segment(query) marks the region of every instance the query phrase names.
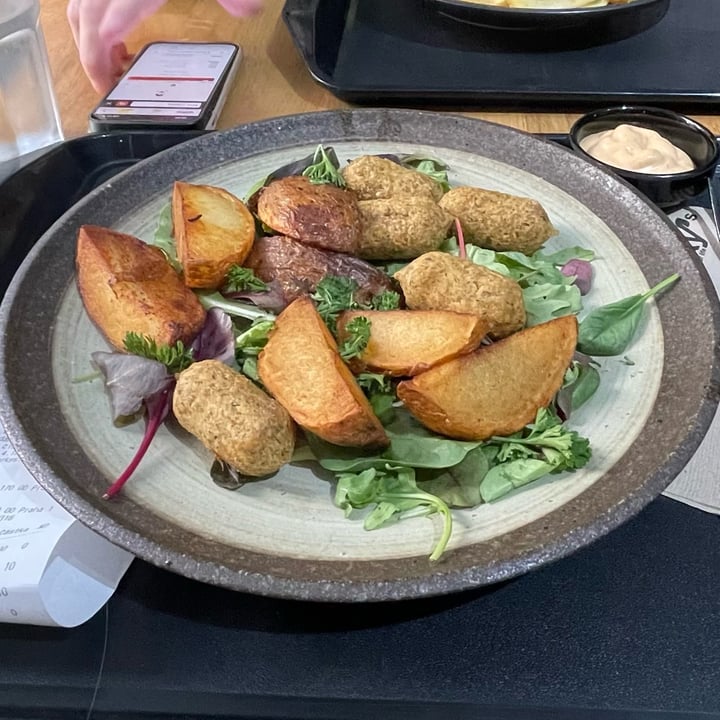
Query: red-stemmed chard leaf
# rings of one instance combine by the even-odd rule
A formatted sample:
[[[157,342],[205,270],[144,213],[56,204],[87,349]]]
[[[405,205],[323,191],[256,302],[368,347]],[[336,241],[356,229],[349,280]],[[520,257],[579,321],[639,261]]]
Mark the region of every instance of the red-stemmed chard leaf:
[[[114,422],[132,420],[144,407],[145,413],[145,429],[141,443],[129,464],[104,493],[103,498],[108,499],[116,496],[135,471],[147,451],[159,428],[171,412],[173,394],[176,383],[175,375],[169,372],[166,366],[158,361],[132,354],[115,352],[97,352],[92,354],[93,360],[105,378],[105,383],[110,395]],[[191,347],[192,362],[214,358],[229,364],[234,360],[235,340],[230,316],[218,309],[214,308],[208,311],[204,325]]]
[[[467,258],[467,255],[465,243],[464,236],[460,220],[456,217],[455,221],[458,243],[458,256],[463,259]]]
[[[145,419],[145,429],[141,443],[131,461],[122,473],[110,486],[103,495],[103,499],[109,499],[117,495],[140,463],[155,436],[156,432],[168,415],[170,411],[175,383],[174,378],[165,389],[145,399],[146,414]]]

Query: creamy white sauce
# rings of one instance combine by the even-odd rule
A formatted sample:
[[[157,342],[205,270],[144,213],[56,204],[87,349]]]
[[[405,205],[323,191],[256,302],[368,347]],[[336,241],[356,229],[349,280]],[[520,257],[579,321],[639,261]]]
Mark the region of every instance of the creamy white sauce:
[[[592,134],[580,141],[580,145],[585,152],[600,161],[618,168],[641,173],[654,174],[673,174],[694,170],[694,163],[687,154],[656,131],[647,128],[626,124],[621,124],[612,129]]]

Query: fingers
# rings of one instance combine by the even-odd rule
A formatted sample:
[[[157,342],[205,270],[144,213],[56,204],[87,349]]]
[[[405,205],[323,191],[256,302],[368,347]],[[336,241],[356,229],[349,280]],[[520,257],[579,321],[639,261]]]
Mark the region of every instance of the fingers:
[[[68,0],[67,15],[83,67],[95,90],[102,94],[108,91],[122,73],[129,57],[123,41],[136,25],[160,8],[167,0]],[[219,4],[229,13],[236,16],[245,16],[258,12],[262,6],[262,0],[218,0]]]
[[[83,67],[95,90],[101,94],[106,93],[122,73],[129,57],[123,39],[136,25],[159,8],[166,0],[69,0],[67,14]]]
[[[136,26],[143,20],[151,15],[164,5],[166,0],[106,0],[102,3],[106,8],[99,31],[100,35],[106,40],[114,43],[124,38]],[[89,0],[82,0],[83,4]]]
[[[263,4],[263,0],[217,0],[220,5],[229,13],[235,16],[247,16],[259,12],[262,8]]]
[[[79,47],[79,0],[69,0],[67,8],[67,16],[72,32],[76,47]]]
[[[106,7],[102,0],[76,0],[74,15],[75,22],[74,35],[78,50],[81,63],[93,86],[100,93],[104,92],[111,86],[113,74],[111,64],[111,47],[105,47],[99,36],[99,29]]]

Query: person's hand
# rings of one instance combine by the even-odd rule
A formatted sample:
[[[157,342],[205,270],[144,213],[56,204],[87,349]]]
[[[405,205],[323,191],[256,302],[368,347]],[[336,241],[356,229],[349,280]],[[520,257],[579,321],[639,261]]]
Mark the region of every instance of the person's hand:
[[[69,0],[67,14],[82,65],[95,90],[101,94],[107,92],[120,76],[131,58],[124,43],[124,38],[144,19],[158,10],[167,0]],[[262,5],[262,0],[217,0],[231,15],[246,16],[258,11]]]

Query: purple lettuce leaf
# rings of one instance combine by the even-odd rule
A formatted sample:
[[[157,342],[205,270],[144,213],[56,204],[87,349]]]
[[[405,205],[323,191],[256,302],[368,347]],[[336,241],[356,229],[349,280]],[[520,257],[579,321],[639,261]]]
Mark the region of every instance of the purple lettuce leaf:
[[[586,260],[575,258],[565,263],[560,269],[562,274],[569,277],[574,277],[574,283],[579,290],[581,295],[585,295],[589,293],[592,285],[593,269],[591,263]]]
[[[104,377],[105,386],[109,394],[113,419],[116,423],[136,416],[141,410],[144,401],[174,383],[174,378],[167,370],[166,366],[158,361],[126,353],[97,351],[90,356]]]
[[[223,292],[223,296],[229,299],[238,300],[245,300],[252,303],[261,309],[274,313],[279,313],[286,307],[288,303],[281,285],[277,280],[273,280],[267,283],[267,289],[260,291],[249,291]]]
[[[230,365],[234,360],[235,340],[232,321],[229,315],[217,308],[212,308],[207,312],[205,323],[191,346],[193,362],[211,359],[216,359]]]

